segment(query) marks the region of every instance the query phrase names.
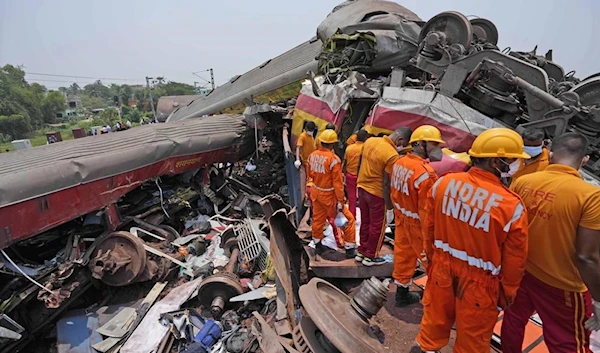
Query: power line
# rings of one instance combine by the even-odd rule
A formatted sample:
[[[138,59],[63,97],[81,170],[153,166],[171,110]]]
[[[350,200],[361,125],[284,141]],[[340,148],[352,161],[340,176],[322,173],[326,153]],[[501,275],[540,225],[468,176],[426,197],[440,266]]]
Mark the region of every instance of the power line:
[[[26,79],[29,81],[49,82],[58,82],[71,83],[75,83],[88,84],[95,83],[95,81],[91,81],[71,80],[57,80],[45,79],[31,78]],[[139,85],[143,84],[138,82]]]
[[[26,72],[26,74],[31,75],[48,76],[59,77],[80,78],[86,79],[103,80],[108,80],[129,81],[135,81],[140,79],[113,78],[103,77],[76,76],[72,75],[68,75],[52,74],[44,73]]]

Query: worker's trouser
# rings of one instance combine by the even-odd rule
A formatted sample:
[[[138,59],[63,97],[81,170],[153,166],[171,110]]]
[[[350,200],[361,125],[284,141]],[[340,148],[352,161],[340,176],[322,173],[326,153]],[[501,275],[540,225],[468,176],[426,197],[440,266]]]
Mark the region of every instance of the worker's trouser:
[[[348,207],[350,211],[356,219],[356,211],[357,189],[357,176],[349,173],[345,173],[346,181],[346,189],[348,201]]]
[[[422,351],[434,351],[439,350],[448,344],[452,326],[456,322],[456,340],[453,352],[458,353],[490,353],[490,342],[498,316],[499,278],[469,265],[464,261],[452,258],[441,250],[436,250],[430,263],[428,278],[422,301],[424,312],[419,333],[417,339]]]
[[[324,229],[325,223],[328,218],[335,218],[337,214],[337,206],[338,202],[336,199],[333,191],[322,191],[315,188],[311,188],[311,196],[313,212],[312,229],[312,237],[317,240],[323,239],[324,235]],[[342,213],[348,220],[347,225],[341,229],[344,235],[344,240],[346,248],[350,248],[355,246],[355,237],[356,235],[355,220],[353,216],[345,205],[343,205]]]
[[[342,231],[335,226],[334,221],[335,217],[327,217],[327,222],[331,225],[334,238],[338,247],[342,247],[345,246],[344,235]],[[310,207],[313,208],[312,203],[311,193],[312,187],[307,185],[306,190],[306,196]]]
[[[383,198],[369,193],[362,188],[358,188],[358,195],[361,220],[360,225],[360,245],[358,250],[361,255],[371,258],[375,258],[379,255],[379,251],[383,243],[386,224],[384,221],[386,217],[386,206]]]
[[[591,352],[589,345],[590,331],[585,329],[584,324],[591,315],[592,310],[591,297],[588,291],[582,293],[566,291],[549,285],[539,280],[531,274],[526,272],[517,293],[514,303],[505,310],[501,331],[501,337],[502,351],[506,353],[522,352],[525,328],[530,317],[536,310],[543,323],[543,334],[545,343],[551,353]]]
[[[420,260],[424,267],[427,268],[426,257],[423,250],[423,243],[420,223],[419,220],[409,218],[405,216],[398,210],[394,210],[395,220],[394,257],[394,265],[393,278],[397,284],[406,287],[410,285],[416,268],[417,260]]]

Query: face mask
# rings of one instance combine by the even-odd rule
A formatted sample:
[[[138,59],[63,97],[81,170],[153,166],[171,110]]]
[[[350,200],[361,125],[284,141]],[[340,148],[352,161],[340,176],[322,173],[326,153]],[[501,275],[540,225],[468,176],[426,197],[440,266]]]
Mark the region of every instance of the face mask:
[[[442,148],[437,148],[430,150],[426,150],[426,153],[430,162],[432,162],[441,161],[443,157],[443,153],[441,149]],[[425,145],[424,148],[427,148],[427,145]]]
[[[543,149],[543,144],[539,146],[524,146],[524,152],[531,156],[531,157],[535,157],[541,154]]]
[[[312,137],[314,133],[313,131],[306,131],[308,135]]]
[[[510,186],[510,179],[513,174],[519,169],[520,165],[520,163],[518,159],[511,163],[510,164],[501,159],[499,159],[502,164],[502,168],[501,169],[495,168],[498,172],[500,175],[500,179],[502,183],[506,186]]]

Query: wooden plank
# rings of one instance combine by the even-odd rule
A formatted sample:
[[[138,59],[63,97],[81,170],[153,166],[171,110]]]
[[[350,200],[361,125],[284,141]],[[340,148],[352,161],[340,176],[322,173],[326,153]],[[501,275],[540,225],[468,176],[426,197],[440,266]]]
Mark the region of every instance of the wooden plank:
[[[305,250],[309,257],[311,269],[317,277],[324,278],[369,278],[373,276],[378,277],[391,277],[393,270],[394,264],[391,262],[376,266],[365,266],[360,263],[355,261],[354,258],[350,259],[345,259],[345,254],[339,253],[339,255],[334,253],[335,257],[330,260],[321,257],[315,262],[314,250],[305,245]],[[393,255],[393,250],[388,245],[384,244],[381,249],[381,256],[389,255]]]
[[[157,349],[164,337],[168,332],[169,328],[162,325],[159,320],[162,313],[178,310],[191,296],[203,280],[199,278],[172,289],[163,299],[154,304],[132,334],[125,343],[121,349],[121,353],[144,353],[153,352]]]
[[[110,331],[115,336],[109,337],[98,343],[92,346],[94,349],[102,353],[107,352],[111,350],[116,352],[124,344],[121,341],[123,336],[129,332],[137,318],[137,311],[134,310],[133,314],[126,318],[126,320],[121,320],[121,326],[116,326]],[[166,286],[167,282],[160,282],[155,284],[151,290],[146,296],[139,307],[149,306],[150,307],[154,303]],[[122,311],[130,308],[124,308]],[[111,319],[107,324],[111,322]]]
[[[127,307],[122,309],[119,313],[110,320],[96,331],[103,336],[120,338],[124,336],[127,331],[127,327],[134,321],[136,314],[136,309]]]

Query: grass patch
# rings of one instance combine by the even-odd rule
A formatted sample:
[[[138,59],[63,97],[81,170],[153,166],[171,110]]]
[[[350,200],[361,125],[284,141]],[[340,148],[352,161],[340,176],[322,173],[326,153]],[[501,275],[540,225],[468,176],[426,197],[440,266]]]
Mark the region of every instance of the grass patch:
[[[28,137],[33,147],[45,145],[47,144],[47,139],[45,134],[48,132],[55,132],[59,131],[61,135],[63,141],[73,139],[72,129],[83,128],[86,130],[86,133],[91,130],[91,126],[97,126],[90,120],[83,120],[74,124],[68,123],[62,124],[58,126],[46,127],[35,131],[31,133],[30,137]],[[6,150],[12,151],[15,149],[10,141],[6,143],[0,143],[0,153],[6,152]],[[133,127],[140,126],[140,123],[133,123]]]

